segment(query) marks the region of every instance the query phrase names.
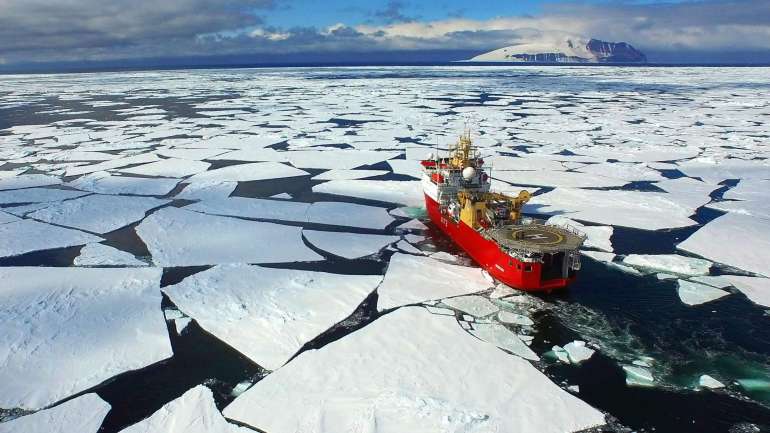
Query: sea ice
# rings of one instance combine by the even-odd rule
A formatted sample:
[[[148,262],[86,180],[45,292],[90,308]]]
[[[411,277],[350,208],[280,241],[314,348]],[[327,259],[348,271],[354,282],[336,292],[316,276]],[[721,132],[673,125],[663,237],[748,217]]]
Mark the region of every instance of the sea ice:
[[[496,179],[513,184],[520,185],[529,185],[545,187],[595,188],[602,187],[621,187],[629,182],[624,180],[584,173],[561,171],[494,171],[492,176]]]
[[[177,335],[182,335],[182,334],[186,328],[191,322],[192,319],[188,317],[182,317],[174,320],[174,324]]]
[[[119,433],[253,433],[253,431],[247,428],[228,423],[217,408],[211,391],[203,385],[199,385],[186,392],[180,397],[166,404],[149,417],[124,429]]]
[[[458,326],[453,317],[431,314],[423,309],[406,307],[383,316],[365,327],[320,349],[304,352],[285,366],[264,378],[226,407],[223,413],[226,417],[272,433],[333,433],[351,431],[375,431],[385,433],[451,431],[460,432],[482,431],[550,433],[574,431],[605,424],[603,414],[555,385],[527,361],[507,354],[490,345],[470,336]]]
[[[423,252],[419,249],[404,240],[400,240],[395,246],[402,251],[410,254],[414,254],[423,255]]]
[[[528,317],[524,315],[510,312],[502,310],[498,314],[498,321],[509,324],[525,326],[531,326],[535,323]]]
[[[0,191],[0,204],[40,203],[54,202],[64,200],[80,197],[87,195],[88,193],[79,191],[48,188],[28,188],[30,189]]]
[[[0,224],[5,224],[11,222],[19,221],[20,219],[17,217],[11,214],[4,212],[0,211]]]
[[[471,315],[475,317],[484,317],[496,312],[500,309],[486,298],[476,295],[472,295],[470,296],[462,296],[444,299],[442,301],[443,304]]]
[[[589,190],[573,188],[557,188],[550,192],[533,197],[525,208],[525,211],[548,214],[563,214],[571,219],[650,230],[691,226],[697,224],[690,217],[698,206],[688,203],[684,203],[679,194],[634,191],[600,190]]]
[[[424,207],[424,196],[422,190],[421,182],[417,181],[392,181],[370,180],[333,180],[312,187],[313,192],[340,195],[400,204],[417,207]]]
[[[585,361],[591,358],[595,351],[587,347],[584,341],[576,340],[567,344],[563,348],[567,353],[570,363],[575,364],[580,364]]]
[[[95,164],[85,165],[68,168],[65,172],[66,176],[77,176],[89,173],[104,171],[126,167],[130,165],[149,163],[159,161],[159,158],[153,153],[144,153],[135,155],[109,160]]]
[[[117,176],[103,171],[89,174],[81,177],[69,183],[71,187],[85,191],[103,194],[155,195],[160,196],[168,194],[179,182],[179,179],[156,178],[145,178],[126,176]]]
[[[57,406],[5,422],[0,423],[0,433],[97,433],[105,417],[111,408],[109,404],[102,400],[97,394],[89,393],[63,403]]]
[[[473,328],[470,333],[482,340],[508,351],[513,354],[528,360],[537,361],[540,359],[516,334],[512,332],[502,325],[494,323],[474,323]]]
[[[745,215],[733,213],[728,213],[711,221],[697,231],[676,247],[680,249],[704,257],[710,260],[766,276],[770,276],[770,230],[767,230],[768,224],[767,220]]]
[[[21,174],[19,175],[10,177],[0,178],[0,191],[5,190],[28,188],[60,184],[63,182],[57,177],[41,174]]]
[[[730,282],[733,286],[744,294],[745,294],[748,299],[755,303],[766,307],[770,307],[770,279],[754,277],[731,275],[724,275],[723,278]]]
[[[558,361],[567,364],[571,363],[570,362],[569,355],[565,349],[560,346],[556,345],[554,345],[551,351],[553,355]]]
[[[623,259],[623,263],[632,266],[649,270],[660,271],[689,276],[708,275],[712,263],[707,260],[689,257],[676,254],[642,255],[644,254],[630,254]]]
[[[178,199],[195,200],[215,200],[229,197],[238,185],[238,183],[234,181],[201,181],[187,184],[182,191],[174,197]]]
[[[594,260],[601,262],[609,263],[613,261],[616,256],[614,253],[610,253],[593,251],[581,251],[581,254],[586,256]]]
[[[160,307],[161,301],[160,286],[161,270],[156,268],[111,269],[51,267],[2,267],[0,271],[0,278],[4,283],[0,289],[3,294],[0,312],[0,326],[3,330],[0,346],[0,378],[4,391],[0,396],[0,407],[34,409],[45,407],[64,398],[97,385],[120,373],[141,368],[172,356],[166,325]]]
[[[346,180],[361,179],[383,175],[389,172],[382,170],[359,170],[337,169],[333,169],[319,174],[311,178],[311,180]]]
[[[388,245],[399,241],[400,237],[391,235],[364,234],[307,230],[303,230],[302,234],[311,244],[320,249],[335,255],[349,259],[355,259],[375,254]]]
[[[384,279],[378,290],[379,295],[377,307],[380,311],[404,305],[442,298],[479,292],[492,286],[483,276],[480,269],[449,264],[428,257],[397,253],[392,256]]]
[[[138,267],[147,266],[147,263],[137,259],[134,255],[100,243],[91,243],[86,245],[81,249],[80,253],[74,260],[74,266],[115,266]]]
[[[95,233],[103,234],[121,228],[145,217],[147,211],[166,204],[170,201],[147,197],[120,196],[108,195],[90,195],[84,197],[53,204],[47,207],[28,214],[28,217],[59,225],[77,228]]]
[[[678,294],[681,300],[686,304],[691,306],[698,305],[718,299],[725,296],[729,295],[729,292],[703,284],[682,280],[678,280]]]
[[[279,368],[287,361],[306,343],[350,315],[363,300],[375,289],[382,279],[381,275],[342,275],[298,270],[274,269],[241,264],[233,265],[221,265],[189,277],[177,284],[162,289],[179,309],[195,320],[201,327],[265,368],[272,370]]]
[[[179,159],[174,158],[170,159],[166,159],[130,168],[126,168],[119,170],[124,173],[148,176],[179,178],[187,177],[198,173],[205,172],[211,165],[210,163],[186,159]]]
[[[167,267],[208,265],[224,263],[272,263],[322,260],[323,258],[305,246],[301,238],[301,228],[264,222],[245,221],[234,218],[207,215],[176,208],[164,208],[145,218],[136,228],[137,233],[147,246],[156,265]]]
[[[365,165],[370,165],[390,159],[398,156],[400,152],[373,151],[365,150],[348,150],[335,149],[331,150],[302,150],[286,152],[287,157],[293,166],[300,168],[331,169],[351,169]]]
[[[0,257],[14,256],[34,251],[67,247],[102,241],[102,238],[76,230],[68,229],[26,219],[0,225]]]
[[[251,181],[293,177],[310,175],[307,172],[278,162],[260,162],[256,163],[252,163],[233,165],[203,172],[194,175],[188,179],[191,183],[195,183],[207,181]]]
[[[637,164],[629,163],[601,163],[597,164],[589,164],[579,168],[577,171],[584,173],[621,180],[629,182],[638,181],[656,181],[665,179],[657,170],[652,169],[641,163]]]
[[[343,202],[315,202],[309,208],[307,212],[307,221],[311,223],[331,225],[335,225],[375,229],[383,229],[395,220],[393,219],[384,208]]]

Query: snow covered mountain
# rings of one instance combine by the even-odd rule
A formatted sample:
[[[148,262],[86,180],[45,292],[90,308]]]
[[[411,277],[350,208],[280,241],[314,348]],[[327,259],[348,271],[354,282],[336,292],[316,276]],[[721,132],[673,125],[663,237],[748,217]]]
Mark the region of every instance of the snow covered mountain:
[[[469,61],[494,62],[560,63],[643,63],[647,61],[646,57],[642,52],[625,42],[607,42],[596,39],[587,39],[576,37],[567,37],[557,40],[513,45],[495,50],[473,57]]]

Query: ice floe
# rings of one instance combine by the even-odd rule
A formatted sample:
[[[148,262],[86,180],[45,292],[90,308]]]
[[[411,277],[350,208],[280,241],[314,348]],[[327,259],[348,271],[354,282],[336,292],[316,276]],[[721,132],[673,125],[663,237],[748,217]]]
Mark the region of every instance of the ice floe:
[[[160,196],[168,194],[178,183],[179,179],[157,178],[145,178],[126,176],[119,176],[113,175],[107,172],[96,172],[81,177],[69,183],[71,187],[85,191],[103,194],[155,195]]]
[[[161,300],[160,287],[161,270],[156,268],[108,269],[83,268],[4,267],[0,269],[3,296],[0,322],[3,332],[0,344],[0,378],[4,391],[0,396],[0,407],[34,409],[45,407],[62,399],[92,387],[118,374],[147,366],[171,356],[172,352],[164,319],[160,309]]]
[[[89,393],[63,403],[57,406],[47,409],[6,422],[0,423],[0,433],[97,433],[105,417],[111,408],[109,404],[102,400],[97,394]]]
[[[400,237],[391,235],[363,234],[339,232],[320,231],[310,230],[303,230],[302,234],[311,244],[320,249],[335,255],[349,259],[355,259],[375,254],[388,245],[399,241]]]
[[[570,363],[575,364],[580,364],[585,361],[591,358],[595,351],[587,347],[585,341],[576,340],[567,344],[563,348],[567,353]]]
[[[234,181],[215,181],[201,181],[187,184],[182,191],[177,194],[174,198],[190,200],[214,200],[229,197],[238,185],[238,183]]]
[[[500,309],[486,298],[478,295],[472,295],[468,296],[462,296],[451,298],[443,299],[441,303],[453,308],[476,317],[485,317],[498,311]]]
[[[297,270],[275,269],[240,264],[236,265],[221,265],[189,277],[175,285],[164,287],[163,292],[167,294],[174,304],[197,322],[201,327],[265,368],[272,370],[284,364],[305,344],[352,313],[361,302],[375,289],[382,279],[381,275],[343,275]]]
[[[514,325],[527,326],[531,326],[535,323],[528,317],[524,315],[502,310],[498,314],[498,319],[500,322]]]
[[[47,207],[28,214],[27,217],[59,225],[66,226],[101,234],[115,230],[142,219],[149,210],[159,207],[168,203],[170,201],[148,197],[135,197],[108,195],[91,195],[53,204]]]
[[[651,230],[691,226],[697,223],[688,217],[693,214],[696,208],[710,200],[707,196],[704,202],[696,206],[692,203],[686,203],[676,194],[634,191],[590,190],[571,188],[557,188],[550,192],[533,197],[524,210],[530,212],[548,214],[561,214],[572,219],[597,223]]]
[[[300,168],[331,169],[351,169],[365,165],[370,165],[390,159],[400,155],[400,152],[357,150],[344,150],[334,149],[332,150],[302,150],[286,152],[286,156],[293,166]]]
[[[492,176],[496,179],[513,184],[520,185],[527,185],[547,187],[595,188],[600,187],[619,187],[628,183],[628,181],[608,177],[576,172],[556,171],[494,171]]]
[[[301,228],[265,222],[246,221],[233,218],[208,215],[176,208],[165,208],[155,212],[143,220],[136,228],[137,233],[147,246],[156,265],[167,267],[172,266],[192,266],[228,263],[265,263],[296,262],[322,260],[323,258],[304,245],[301,238]]]
[[[474,323],[470,333],[480,339],[496,346],[522,358],[534,361],[538,361],[540,359],[528,346],[524,341],[504,326],[496,323]]]
[[[180,397],[166,404],[149,417],[122,430],[121,433],[236,433],[253,433],[253,430],[228,423],[217,408],[211,390],[201,384],[186,392]]]
[[[5,190],[39,187],[61,184],[62,182],[58,177],[41,174],[22,174],[10,177],[0,178],[0,191]]]
[[[147,263],[137,259],[133,254],[99,243],[91,243],[86,245],[80,250],[80,254],[75,258],[73,264],[76,266],[117,266],[136,267],[147,266]]]
[[[391,181],[369,180],[333,180],[312,187],[313,192],[340,195],[400,204],[408,206],[424,207],[424,197],[420,181]]]
[[[729,292],[710,286],[685,280],[678,280],[678,294],[681,300],[686,304],[692,306],[710,302],[725,296],[729,295]]]
[[[711,221],[697,231],[676,247],[680,249],[704,257],[710,260],[766,276],[770,276],[770,232],[767,220],[745,215],[733,213],[728,213]]]
[[[172,159],[163,159],[159,161],[130,168],[124,168],[119,170],[124,173],[148,176],[179,178],[187,177],[197,173],[204,172],[209,168],[211,164],[206,162],[184,159],[170,158]]]
[[[318,350],[304,352],[285,366],[264,378],[226,407],[223,413],[226,417],[272,433],[335,432],[363,430],[380,432],[447,431],[554,432],[577,431],[605,423],[603,414],[555,385],[525,360],[509,355],[493,346],[472,337],[458,327],[454,318],[430,313],[421,308],[406,307],[381,317],[371,324]]]
[[[386,209],[382,208],[351,203],[335,202],[316,202],[309,206],[307,213],[307,221],[313,223],[331,225],[341,225],[353,227],[376,229],[383,229],[395,220],[388,213]]]
[[[11,223],[0,224],[0,257],[13,256],[35,251],[67,247],[102,241],[102,238],[76,230],[63,228],[30,220],[19,220]]]
[[[745,295],[750,300],[755,303],[766,307],[770,307],[770,279],[754,277],[731,275],[724,275],[723,278],[728,281],[733,286]]]
[[[365,179],[365,178],[378,176],[389,173],[387,171],[381,170],[358,170],[336,169],[326,171],[311,178],[311,180],[344,180]]]
[[[723,388],[725,385],[712,377],[705,374],[700,376],[698,382],[699,386],[703,388],[716,389]]]
[[[88,194],[87,192],[61,189],[47,188],[29,188],[31,189],[0,191],[0,204],[42,203],[54,202],[58,201],[71,199],[84,196]]]
[[[206,181],[251,181],[293,177],[310,175],[307,172],[278,162],[259,162],[257,163],[250,163],[227,166],[222,168],[202,172],[192,176],[188,180],[192,183],[196,183]]]
[[[626,384],[630,386],[642,386],[646,387],[655,386],[654,377],[651,371],[647,368],[634,365],[623,365],[622,368],[626,375]]]
[[[396,253],[392,256],[384,279],[378,290],[378,309],[383,310],[424,301],[479,292],[492,286],[483,276],[480,269],[450,264],[427,257]]]
[[[708,275],[712,264],[710,261],[702,259],[673,254],[646,255],[644,254],[629,254],[623,260],[624,264],[646,270],[659,271],[683,275],[694,276]]]

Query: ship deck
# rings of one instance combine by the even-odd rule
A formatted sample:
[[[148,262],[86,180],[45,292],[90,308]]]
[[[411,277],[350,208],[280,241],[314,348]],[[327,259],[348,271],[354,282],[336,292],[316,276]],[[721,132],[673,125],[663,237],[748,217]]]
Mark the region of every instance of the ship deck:
[[[575,250],[579,248],[585,240],[585,236],[573,232],[560,227],[541,224],[528,224],[526,225],[510,225],[491,228],[484,231],[484,235],[507,249],[518,250],[544,254]]]

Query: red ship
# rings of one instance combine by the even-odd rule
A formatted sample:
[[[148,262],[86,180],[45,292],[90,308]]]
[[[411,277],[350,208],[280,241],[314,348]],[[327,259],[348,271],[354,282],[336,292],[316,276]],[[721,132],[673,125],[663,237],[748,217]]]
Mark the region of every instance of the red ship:
[[[421,162],[424,170],[422,181],[427,211],[432,221],[474,260],[494,278],[511,287],[527,291],[550,291],[565,287],[574,281],[580,268],[580,258],[579,249],[586,237],[571,228],[545,224],[544,222],[522,217],[521,209],[531,196],[527,191],[521,191],[517,197],[490,192],[491,176],[466,132],[450,150],[447,157],[432,156]]]

